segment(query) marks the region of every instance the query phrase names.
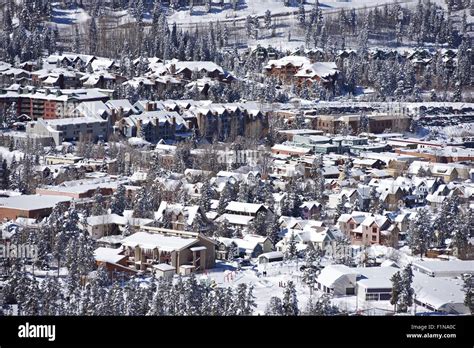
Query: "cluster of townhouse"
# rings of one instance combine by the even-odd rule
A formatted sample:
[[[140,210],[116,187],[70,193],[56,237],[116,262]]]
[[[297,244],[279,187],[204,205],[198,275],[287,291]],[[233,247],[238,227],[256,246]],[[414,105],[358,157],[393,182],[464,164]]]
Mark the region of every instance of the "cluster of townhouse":
[[[111,100],[109,96],[96,89],[66,90],[42,90],[21,94],[25,88],[19,87],[19,92],[12,92],[11,87],[3,97],[20,96],[20,108],[24,122],[16,122],[16,128],[26,130],[26,134],[42,143],[59,145],[63,142],[77,141],[87,136],[91,141],[106,141],[111,134],[117,134],[129,138],[139,138],[151,143],[156,143],[161,140],[174,142],[191,137],[195,131],[208,140],[228,140],[240,136],[256,138],[267,132],[268,126],[268,112],[264,111],[257,103],[250,102],[221,104],[208,101],[180,100],[153,101],[141,100],[132,105],[128,99]],[[25,140],[24,133],[11,133],[14,143]],[[43,104],[37,104],[32,98],[27,101],[21,96],[39,98]]]

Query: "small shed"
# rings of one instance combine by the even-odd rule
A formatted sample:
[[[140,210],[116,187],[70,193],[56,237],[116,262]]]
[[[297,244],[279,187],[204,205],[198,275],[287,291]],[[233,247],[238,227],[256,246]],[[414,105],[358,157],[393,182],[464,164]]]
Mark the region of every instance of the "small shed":
[[[272,262],[283,261],[284,255],[282,252],[274,251],[276,252],[270,252],[262,254],[258,257],[259,264],[263,264]]]
[[[157,278],[172,279],[175,273],[175,269],[174,267],[170,265],[165,263],[160,263],[162,264],[154,265],[153,267],[155,274]]]
[[[181,265],[179,271],[180,271],[180,275],[184,276],[189,275],[194,272],[195,267],[192,265]]]

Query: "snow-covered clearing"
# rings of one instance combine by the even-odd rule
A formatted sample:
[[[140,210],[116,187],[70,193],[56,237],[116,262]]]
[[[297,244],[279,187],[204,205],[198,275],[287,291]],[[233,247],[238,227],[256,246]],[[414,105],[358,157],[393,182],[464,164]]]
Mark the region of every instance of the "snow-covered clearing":
[[[296,262],[275,262],[267,265],[266,269],[267,275],[265,278],[262,273],[264,269],[260,266],[246,267],[239,271],[233,267],[225,263],[217,263],[215,268],[207,273],[197,278],[205,281],[214,282],[220,287],[235,287],[241,283],[254,286],[254,295],[257,306],[255,314],[263,314],[266,306],[272,296],[283,297],[284,285],[289,281],[293,281],[296,288],[298,299],[298,305],[300,310],[304,310],[309,299],[310,294],[308,286],[301,280],[301,273],[298,268],[303,264],[302,261]],[[316,293],[315,296],[320,296]]]
[[[53,23],[59,27],[63,27],[73,25],[75,25],[87,22],[91,17],[84,9],[78,7],[74,7],[70,9],[61,9],[57,7],[53,7]]]

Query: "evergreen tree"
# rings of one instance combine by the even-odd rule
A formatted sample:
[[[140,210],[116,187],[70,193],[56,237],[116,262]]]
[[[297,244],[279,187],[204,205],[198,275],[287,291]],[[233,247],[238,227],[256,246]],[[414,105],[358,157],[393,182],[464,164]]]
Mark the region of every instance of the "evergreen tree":
[[[309,315],[318,316],[326,316],[338,314],[338,310],[336,306],[331,305],[331,297],[327,294],[323,294],[317,299],[316,303],[313,303],[313,299],[311,295],[306,309],[305,314]]]
[[[272,24],[272,17],[271,12],[270,10],[266,10],[264,18],[264,22],[265,28],[269,30],[272,29],[273,25]]]
[[[303,281],[307,284],[310,289],[311,294],[312,294],[316,281],[317,277],[319,273],[319,266],[321,256],[320,251],[315,249],[312,243],[309,243],[305,251],[305,268],[303,274]]]
[[[297,295],[294,283],[292,281],[288,281],[285,287],[284,292],[282,304],[283,311],[283,315],[286,316],[297,316],[299,313]]]
[[[413,305],[413,299],[414,291],[412,287],[413,278],[413,274],[412,269],[410,264],[403,269],[401,276],[401,290],[399,294],[399,301],[398,308],[400,312],[407,312],[408,308]]]
[[[225,214],[225,210],[227,206],[230,202],[234,200],[235,196],[235,194],[233,186],[230,182],[226,182],[225,186],[220,195],[217,211],[219,215]]]
[[[297,257],[297,243],[295,234],[292,231],[291,234],[288,240],[288,245],[285,254],[285,258],[289,260],[291,260]]]
[[[428,209],[424,208],[420,208],[417,212],[417,219],[412,222],[409,228],[408,233],[408,244],[414,253],[419,253],[421,258],[423,257],[431,243],[432,239],[432,227],[431,214]]]
[[[251,222],[249,226],[249,230],[254,234],[261,235],[263,236],[266,235],[267,221],[267,215],[264,211],[260,211]]]
[[[203,187],[202,185],[201,192],[201,196],[199,202],[199,204],[205,213],[209,212],[211,208],[211,202],[213,195],[213,191],[209,182],[209,180],[204,180]]]
[[[111,213],[114,214],[123,215],[124,210],[127,208],[127,204],[126,189],[124,185],[120,184],[117,188],[112,197],[110,208],[111,209]]]
[[[300,3],[298,10],[298,22],[300,26],[304,27],[306,23],[306,19],[305,8],[303,3]]]
[[[272,316],[282,316],[284,315],[283,304],[280,298],[275,296],[272,296],[269,302],[266,307],[265,311],[265,315]]]
[[[280,228],[279,218],[277,214],[273,214],[266,228],[266,236],[271,240],[274,247],[279,240],[279,236]]]
[[[89,54],[94,56],[97,52],[98,44],[98,31],[96,21],[94,17],[92,17],[89,27]]]
[[[396,272],[391,278],[392,286],[392,290],[390,302],[394,307],[394,311],[397,311],[397,306],[400,300],[401,293],[403,289],[402,277],[401,276],[400,272]]]
[[[474,315],[474,276],[471,274],[464,274],[462,278],[463,278],[463,290],[465,294],[464,303],[469,309],[472,315],[473,313]]]

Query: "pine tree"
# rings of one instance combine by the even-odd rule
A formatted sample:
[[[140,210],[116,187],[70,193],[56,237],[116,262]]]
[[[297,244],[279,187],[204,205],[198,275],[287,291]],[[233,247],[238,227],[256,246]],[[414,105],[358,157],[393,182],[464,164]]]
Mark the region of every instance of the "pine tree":
[[[233,186],[230,182],[226,182],[225,186],[220,195],[217,211],[219,215],[225,214],[225,210],[227,206],[230,202],[234,200],[234,199],[235,194]]]
[[[305,268],[303,274],[303,281],[307,284],[310,289],[311,294],[312,294],[316,281],[319,271],[320,255],[321,257],[320,251],[315,249],[312,243],[309,243],[305,251]]]
[[[468,209],[467,211],[459,216],[454,216],[451,222],[450,229],[452,229],[451,233],[452,241],[452,245],[456,248],[457,252],[459,258],[464,259],[469,245],[469,240],[473,234],[474,226],[474,209]]]
[[[263,236],[266,235],[267,221],[267,215],[264,211],[260,211],[251,222],[249,226],[249,230],[254,234],[261,235]]]
[[[228,261],[232,261],[239,256],[239,249],[237,245],[233,242],[232,241],[229,247],[228,256]]]
[[[414,291],[412,287],[413,277],[413,273],[410,263],[403,270],[401,276],[401,290],[399,294],[399,303],[398,307],[400,312],[407,312],[408,308],[413,305],[413,299]]]
[[[331,305],[331,297],[327,294],[323,294],[317,299],[316,303],[313,303],[313,298],[311,295],[305,312],[305,314],[309,315],[318,316],[325,316],[334,315],[338,313],[337,307]]]
[[[97,216],[104,215],[106,212],[106,203],[105,199],[100,190],[100,188],[97,188],[95,192],[93,198],[94,203],[91,211],[91,215],[93,216]]]
[[[199,204],[205,213],[209,212],[211,208],[211,200],[213,196],[213,191],[210,185],[209,180],[204,180],[203,187],[202,185],[201,192],[201,196],[199,202]]]
[[[269,302],[266,307],[265,311],[265,315],[272,316],[282,316],[284,315],[283,306],[282,302],[280,298],[275,296],[272,296]]]
[[[149,195],[147,194],[146,189],[142,186],[137,192],[135,196],[133,204],[134,212],[134,217],[143,218],[152,218],[153,216],[153,212],[151,208],[151,204]]]
[[[273,25],[272,24],[272,17],[271,12],[270,10],[266,10],[264,18],[264,22],[265,28],[269,30],[272,29]]]
[[[98,42],[98,31],[96,21],[94,17],[92,17],[89,27],[89,54],[94,56],[97,52]]]
[[[297,257],[297,242],[295,234],[292,231],[291,234],[288,240],[288,245],[285,254],[285,258],[289,260],[291,260]]]
[[[300,26],[304,27],[306,23],[306,19],[305,8],[303,3],[300,3],[298,10],[298,22]]]
[[[471,274],[465,274],[462,276],[463,280],[463,290],[465,294],[464,302],[465,306],[469,308],[471,314],[474,314],[474,276]]]
[[[402,278],[400,272],[396,272],[391,278],[392,286],[392,290],[390,302],[394,307],[394,311],[397,311],[397,306],[400,300],[401,293],[403,289]]]
[[[280,238],[279,235],[280,229],[280,225],[279,218],[277,214],[273,214],[270,220],[267,225],[266,230],[266,236],[271,240],[273,245],[275,246],[277,242],[278,242]]]
[[[235,295],[234,302],[236,310],[236,315],[247,316],[252,315],[253,311],[256,306],[254,299],[253,292],[253,287],[251,286],[248,287],[246,283],[239,283],[237,287]]]
[[[370,191],[369,211],[369,212],[373,214],[376,214],[379,209],[379,208],[380,203],[379,196],[375,187],[373,185]]]
[[[417,212],[417,219],[412,222],[408,232],[408,244],[414,253],[419,253],[421,258],[426,252],[432,240],[432,226],[431,215],[428,209],[424,208],[420,208]]]
[[[347,209],[346,205],[348,201],[347,197],[344,194],[339,198],[334,217],[334,221],[337,222],[337,221],[342,214],[346,214],[347,213]]]
[[[288,281],[288,282],[285,287],[284,292],[282,304],[283,311],[283,315],[286,316],[297,316],[299,313],[297,295],[294,283],[292,281]]]
[[[126,189],[124,185],[120,184],[117,188],[112,197],[110,208],[111,209],[111,213],[114,214],[123,215],[124,210],[127,208],[127,204]]]

